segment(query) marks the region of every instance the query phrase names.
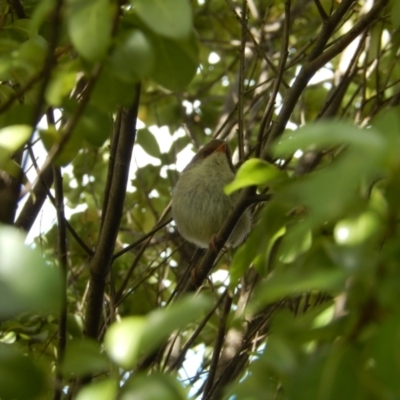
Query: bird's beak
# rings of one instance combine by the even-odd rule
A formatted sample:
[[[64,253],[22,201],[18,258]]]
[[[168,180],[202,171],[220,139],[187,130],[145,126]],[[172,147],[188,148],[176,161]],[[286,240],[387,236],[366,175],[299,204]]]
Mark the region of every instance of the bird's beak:
[[[226,153],[226,143],[224,142],[214,150],[215,153],[220,152],[222,153]]]

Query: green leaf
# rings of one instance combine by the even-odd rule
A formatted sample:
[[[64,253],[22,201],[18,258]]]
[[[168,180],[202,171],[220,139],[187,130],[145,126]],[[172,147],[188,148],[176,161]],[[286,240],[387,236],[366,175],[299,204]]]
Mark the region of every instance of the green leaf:
[[[16,125],[12,126],[0,129],[0,146],[11,153],[19,149],[22,145],[26,143],[29,138],[32,131],[31,127],[27,125]]]
[[[352,147],[349,147],[324,169],[317,170],[313,174],[309,174],[293,180],[288,183],[277,192],[274,201],[289,204],[293,208],[300,206],[305,207],[305,212],[310,222],[310,227],[317,226],[322,223],[337,218],[341,218],[347,212],[359,210],[365,206],[366,200],[361,196],[359,188],[363,180],[372,180],[382,171],[373,161],[373,156],[367,157],[368,152],[360,151]]]
[[[258,159],[250,159],[243,164],[238,170],[234,180],[232,182],[225,186],[224,191],[227,195],[231,194],[235,191],[244,187],[255,185],[262,185],[267,183],[275,179],[286,176],[286,174],[280,170],[275,166],[262,160]]]
[[[110,43],[112,18],[112,9],[108,0],[69,0],[67,3],[67,13],[68,17],[67,22],[68,33],[74,46],[82,57],[90,61],[97,61],[104,57]]]
[[[364,154],[374,158],[374,160],[381,160],[384,156],[386,148],[386,140],[375,129],[359,129],[350,124],[334,121],[336,122],[320,122],[309,124],[295,131],[287,131],[277,143],[273,147],[274,154],[278,156],[286,155],[295,152],[300,149],[305,150],[317,147],[336,146],[345,144],[353,146],[358,150],[361,150]]]
[[[76,397],[76,400],[108,400],[117,398],[117,390],[118,386],[116,382],[110,378],[106,380],[94,382],[86,386],[81,389]]]
[[[165,400],[185,400],[187,397],[181,385],[172,376],[156,372],[148,376],[144,374],[136,375],[126,383],[122,389],[120,400],[156,400],[160,399]]]
[[[63,374],[78,377],[93,374],[97,374],[108,370],[109,366],[109,361],[101,352],[100,344],[93,340],[87,339],[77,339],[68,343],[62,366],[62,370]]]
[[[161,153],[160,152],[159,144],[158,143],[154,136],[148,129],[144,128],[145,129],[139,129],[137,133],[136,144],[140,145],[148,154],[154,157],[159,158]]]
[[[279,259],[284,263],[290,263],[294,261],[298,256],[304,253],[310,249],[312,242],[312,236],[311,232],[306,224],[296,224],[293,226],[289,226],[287,229],[285,234],[282,239],[278,252],[280,256]]]
[[[68,164],[75,158],[82,146],[83,141],[83,137],[77,133],[76,128],[74,132],[69,139],[63,147],[61,151],[56,157],[54,163],[59,166],[64,166]],[[39,130],[40,136],[47,151],[50,151],[53,146],[54,145],[61,140],[62,135],[54,126],[50,126],[44,130]]]
[[[264,274],[266,271],[266,264],[271,246],[274,239],[278,233],[285,225],[287,221],[287,209],[284,203],[276,202],[272,201],[267,205],[263,211],[261,219],[252,231],[246,243],[239,248],[235,253],[229,270],[230,278],[230,282],[229,286],[232,291],[236,288],[239,280],[250,266],[253,261],[257,262],[258,272]]]
[[[390,12],[391,20],[394,28],[397,29],[400,25],[400,5],[399,1],[395,0],[393,0],[392,3],[392,8]]]
[[[151,76],[156,82],[168,89],[174,91],[184,90],[192,80],[195,75],[198,65],[198,50],[196,38],[193,34],[189,39],[176,41],[158,36],[152,35],[148,35],[152,42],[156,58],[154,67]]]
[[[39,251],[30,249],[24,245],[24,236],[16,229],[5,226],[0,226],[0,319],[6,319],[23,311],[37,311],[43,313],[58,313],[61,302],[61,278],[58,270],[44,262],[44,261]]]
[[[334,229],[334,235],[336,242],[340,244],[351,245],[355,245],[359,244],[363,242],[376,232],[379,227],[379,221],[377,215],[371,212],[365,212],[358,216],[353,218],[349,218],[343,219],[337,223]]]
[[[9,163],[9,159],[11,155],[25,144],[28,140],[32,132],[32,128],[27,125],[12,125],[14,126],[9,126],[0,130],[0,168],[4,166],[7,163]]]
[[[30,23],[30,29],[33,34],[37,34],[38,31],[41,26],[53,8],[55,4],[55,0],[40,0],[42,1],[38,2],[31,16]]]
[[[387,389],[391,389],[396,394],[400,393],[400,382],[398,378],[400,371],[400,354],[398,346],[393,346],[393,343],[397,343],[400,338],[400,316],[398,313],[380,323],[380,327],[376,335],[372,341],[372,356],[375,362],[374,368],[379,379]]]
[[[286,267],[276,271],[268,277],[266,281],[259,285],[255,297],[254,301],[258,309],[264,305],[269,304],[286,296],[297,295],[304,292],[316,290],[323,291],[338,290],[336,289],[343,287],[348,274],[342,269],[332,267],[328,268],[324,263],[332,264],[327,260],[321,259],[314,260],[320,264],[316,265],[314,269],[305,271],[294,267]]]
[[[179,39],[188,37],[192,28],[192,13],[189,1],[185,0],[130,0],[131,3],[140,19],[154,32],[160,35],[175,39]]]
[[[165,341],[172,332],[184,327],[204,314],[210,306],[210,301],[207,297],[198,295],[200,296],[192,296],[183,298],[165,309],[158,309],[148,315],[141,343],[144,351],[150,352],[154,350]]]
[[[348,346],[338,344],[330,347],[328,354],[325,352],[308,357],[304,363],[300,366],[292,378],[288,386],[287,395],[289,399],[304,400],[315,399],[334,400],[339,399],[343,400],[366,399],[370,397],[371,393],[367,385],[362,381],[361,374],[363,361],[360,356],[359,351],[356,347]]]
[[[1,86],[0,84],[0,104],[4,103],[11,97],[15,94],[15,91],[10,87],[6,85],[2,84]]]
[[[97,147],[101,147],[104,143],[111,135],[113,127],[113,122],[111,116],[108,114],[103,112],[97,108],[92,105],[87,106],[76,127],[74,132],[74,136],[78,136],[85,139],[91,144]]]
[[[4,400],[26,400],[36,398],[47,389],[46,379],[43,373],[31,360],[31,358],[21,354],[16,345],[0,343],[0,398]],[[7,300],[12,302],[12,299]]]
[[[115,73],[109,61],[104,64],[104,66],[97,81],[91,96],[91,103],[105,112],[110,112],[115,110],[117,106],[125,106],[129,107],[132,103],[135,93],[134,87],[121,80]]]
[[[114,323],[107,331],[104,342],[107,353],[114,362],[126,369],[133,367],[141,349],[140,345],[144,330],[146,321],[145,322],[145,317],[134,316],[125,318],[119,323]]]
[[[76,77],[78,70],[78,66],[76,62],[69,62],[63,64],[58,68],[53,71],[53,74],[48,86],[46,89],[46,101],[51,105],[56,107],[61,105],[63,100],[66,96],[70,94],[76,83]]]
[[[113,69],[115,75],[123,81],[130,82],[130,83],[139,81],[150,73],[153,67],[154,61],[154,54],[151,44],[145,35],[140,30],[133,30],[122,37],[115,47],[110,58],[110,64]]]
[[[143,353],[147,354],[154,350],[165,341],[172,332],[185,326],[196,319],[203,314],[210,305],[209,300],[202,296],[185,298],[165,309],[156,310],[145,317],[138,316],[125,318],[119,323],[114,323],[107,332],[105,338],[105,342],[106,350],[112,360],[122,367],[126,369],[132,368],[137,360],[138,356]]]

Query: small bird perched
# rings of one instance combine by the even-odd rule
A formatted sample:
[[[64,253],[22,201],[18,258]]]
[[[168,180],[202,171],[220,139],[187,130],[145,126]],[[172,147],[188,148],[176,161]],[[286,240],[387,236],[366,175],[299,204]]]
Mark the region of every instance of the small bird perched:
[[[238,191],[228,197],[223,190],[224,186],[234,180],[235,172],[232,164],[230,147],[224,140],[213,139],[199,151],[185,168],[172,192],[172,214],[181,235],[187,240],[202,248],[213,247],[213,241],[223,223],[239,196]],[[251,229],[251,219],[249,210],[245,210],[226,243],[226,247],[235,247],[241,244]]]

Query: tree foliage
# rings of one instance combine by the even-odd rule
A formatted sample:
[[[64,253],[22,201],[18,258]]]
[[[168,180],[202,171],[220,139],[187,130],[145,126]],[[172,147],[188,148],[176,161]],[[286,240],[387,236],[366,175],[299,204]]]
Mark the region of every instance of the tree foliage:
[[[0,399],[8,399],[232,399],[394,399],[399,397],[400,355],[397,344],[400,332],[399,205],[400,199],[400,134],[399,1],[253,0],[10,0],[0,3],[0,263]],[[179,176],[176,160],[189,148],[196,150],[213,136],[229,141],[238,173],[225,192],[241,191],[240,199],[216,237],[216,249],[200,250],[181,239],[169,214],[170,193]],[[253,214],[253,228],[245,243],[233,251],[220,251],[241,214],[249,206]],[[24,245],[28,231],[35,232],[35,239]]]

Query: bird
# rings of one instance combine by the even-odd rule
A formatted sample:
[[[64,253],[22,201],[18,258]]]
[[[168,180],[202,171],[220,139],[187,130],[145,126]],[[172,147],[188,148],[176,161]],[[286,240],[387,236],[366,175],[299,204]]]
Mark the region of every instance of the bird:
[[[231,182],[235,176],[235,172],[232,162],[230,146],[222,139],[213,139],[201,148],[182,172],[171,194],[172,200],[172,213],[177,229],[183,238],[202,248],[212,247],[215,251],[215,238],[228,214],[235,204],[239,196],[239,192],[235,192],[228,197],[224,192],[224,186]],[[225,247],[235,248],[244,241],[251,229],[251,215],[248,209],[243,213],[225,244]]]

